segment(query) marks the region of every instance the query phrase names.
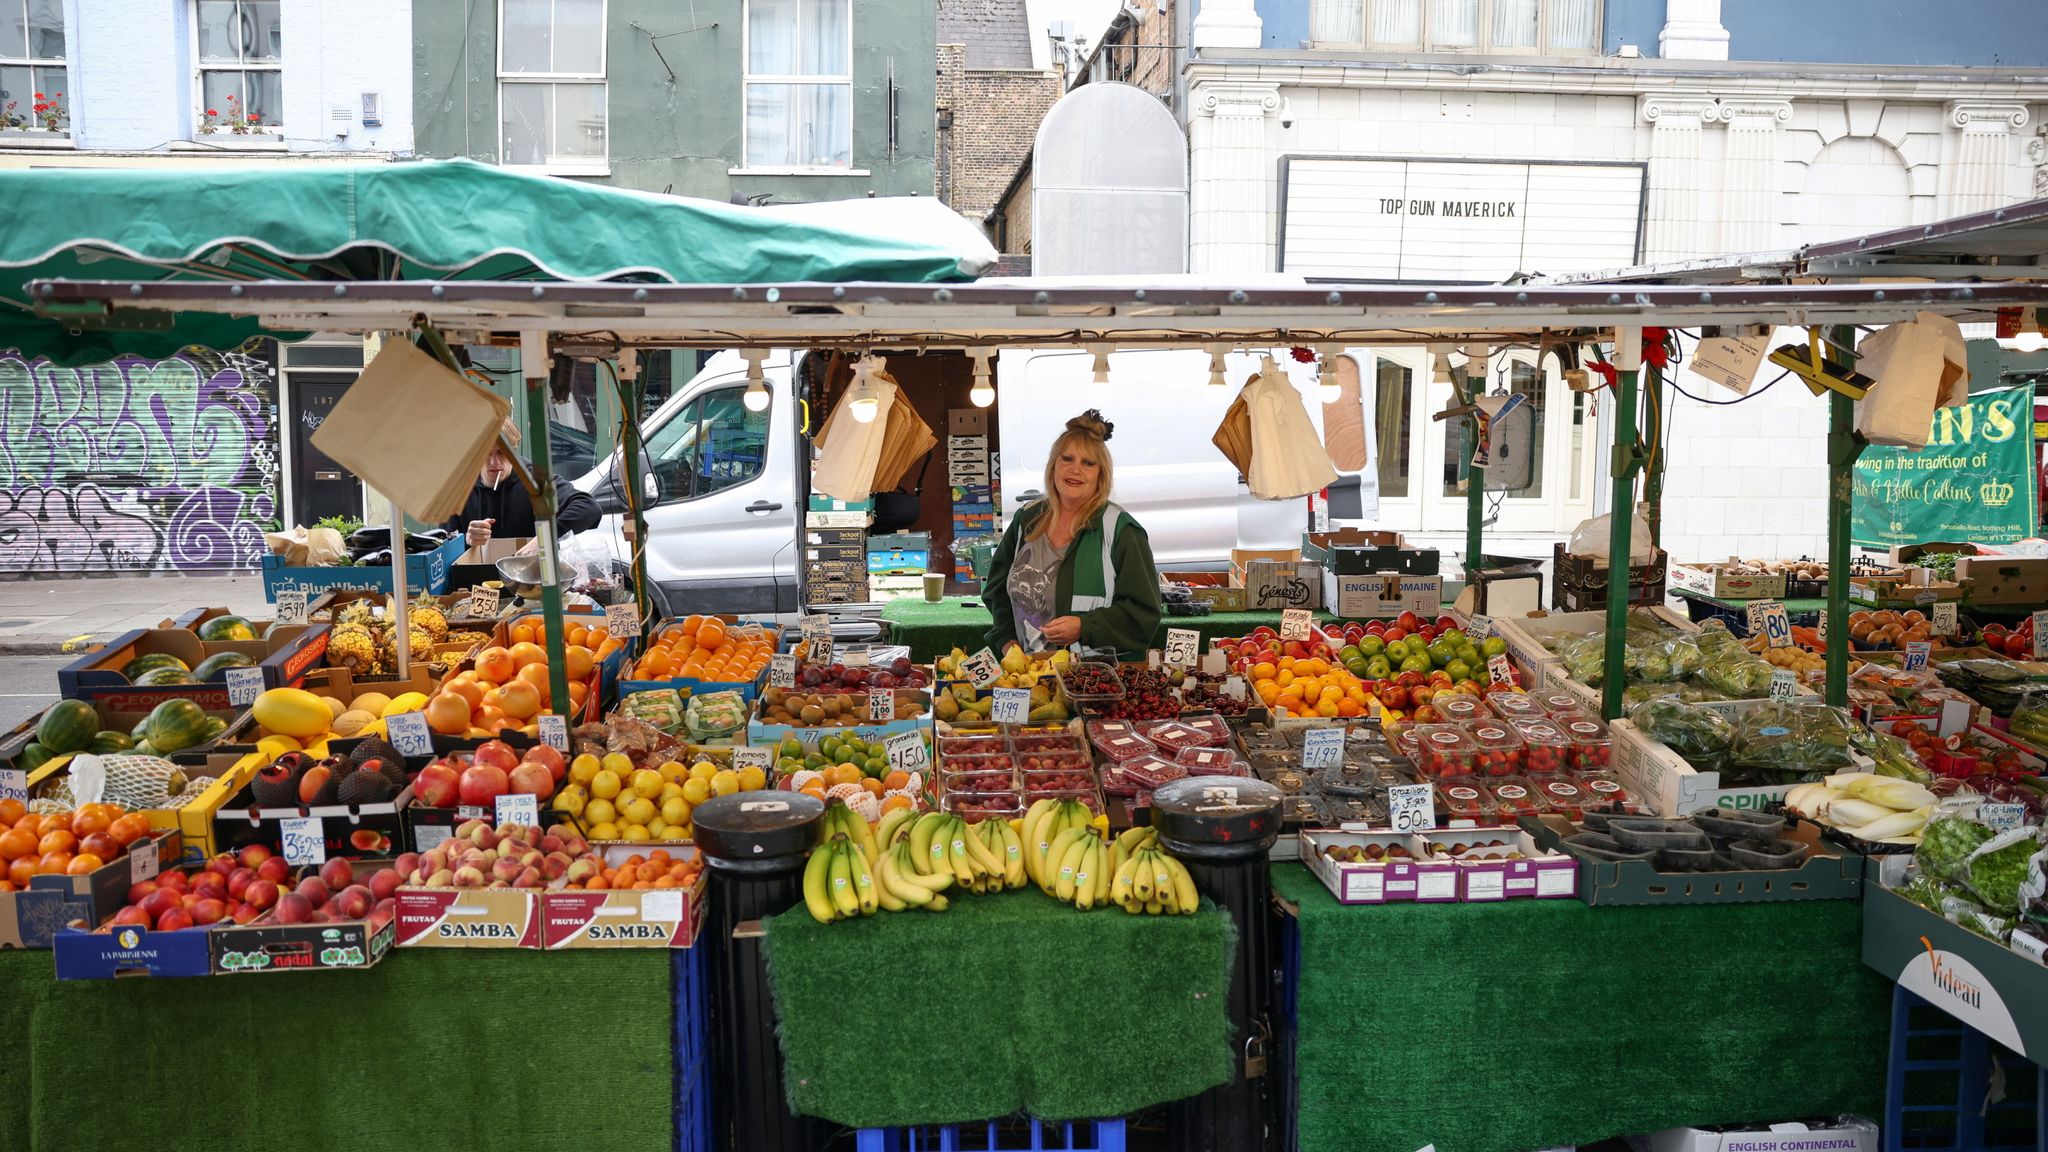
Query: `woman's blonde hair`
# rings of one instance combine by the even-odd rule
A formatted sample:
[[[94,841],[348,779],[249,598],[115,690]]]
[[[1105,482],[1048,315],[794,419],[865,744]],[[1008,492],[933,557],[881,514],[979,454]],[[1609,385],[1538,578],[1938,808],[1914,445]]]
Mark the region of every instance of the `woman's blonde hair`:
[[[1068,421],[1064,432],[1053,442],[1044,471],[1044,496],[1036,503],[1042,510],[1026,536],[1027,541],[1048,535],[1056,516],[1057,498],[1056,471],[1061,457],[1069,451],[1091,457],[1098,463],[1098,482],[1096,490],[1083,505],[1078,523],[1086,525],[1108,504],[1113,485],[1113,461],[1106,444],[1113,431],[1113,425],[1102,419],[1098,411],[1092,409],[1082,415]]]

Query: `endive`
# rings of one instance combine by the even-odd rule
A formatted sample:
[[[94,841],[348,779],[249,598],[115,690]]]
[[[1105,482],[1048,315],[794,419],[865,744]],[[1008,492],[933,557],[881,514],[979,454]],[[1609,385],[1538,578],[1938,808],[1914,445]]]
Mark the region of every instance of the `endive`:
[[[1866,840],[1878,841],[1911,836],[1923,827],[1933,812],[1932,805],[1908,811],[1896,812],[1889,816],[1853,829],[1854,834]]]
[[[1925,787],[1912,781],[1866,773],[1846,773],[1828,777],[1826,782],[1830,787],[1839,788],[1855,798],[1898,811],[1906,811],[1934,805],[1938,798]]]

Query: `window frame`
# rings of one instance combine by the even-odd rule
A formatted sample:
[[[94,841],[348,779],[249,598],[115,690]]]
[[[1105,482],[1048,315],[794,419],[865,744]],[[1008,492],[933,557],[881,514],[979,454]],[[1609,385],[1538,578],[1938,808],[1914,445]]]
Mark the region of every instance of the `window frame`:
[[[817,73],[811,74],[752,73],[751,68],[751,9],[755,0],[741,0],[742,45],[741,50],[742,81],[739,105],[740,118],[741,167],[735,172],[768,175],[866,175],[865,171],[857,165],[853,151],[855,113],[853,80],[854,54],[854,0],[841,0],[846,6],[845,32],[847,72],[842,75]],[[846,91],[846,128],[849,145],[847,164],[843,165],[796,165],[758,162],[748,151],[746,124],[747,97],[750,89],[757,84],[807,85],[820,87],[830,85],[843,86]]]
[[[20,8],[25,39],[23,56],[0,56],[0,66],[27,69],[30,79],[30,91],[5,98],[18,105],[12,114],[22,120],[21,126],[7,126],[4,117],[8,114],[4,102],[0,102],[0,131],[21,132],[51,140],[68,140],[72,133],[72,96],[67,57],[41,57],[28,54],[32,46],[26,40],[29,0],[0,0],[0,4]],[[33,110],[37,71],[55,69],[63,74],[65,87],[58,95],[63,97],[60,106],[62,124],[54,130],[42,128]],[[65,39],[65,51],[69,51],[71,32],[62,4],[57,11]]]
[[[497,7],[495,66],[497,85],[497,151],[500,166],[513,170],[567,176],[610,176],[609,85],[609,0],[600,0],[598,69],[595,73],[577,72],[507,72],[505,65],[505,24],[507,0],[499,0]],[[546,160],[539,164],[512,162],[505,157],[505,92],[508,85],[526,85],[552,87],[565,84],[597,85],[601,92],[604,117],[604,152],[596,159],[560,161]]]
[[[1604,5],[1597,0],[1583,0],[1593,5],[1593,44],[1589,47],[1553,47],[1550,41],[1554,5],[1571,0],[1538,0],[1537,23],[1537,44],[1532,47],[1510,46],[1495,47],[1492,43],[1495,0],[1477,0],[1478,43],[1474,45],[1435,44],[1430,41],[1433,7],[1442,0],[1418,0],[1418,42],[1376,41],[1372,36],[1374,6],[1388,0],[1357,0],[1360,6],[1360,41],[1356,43],[1329,41],[1314,43],[1317,48],[1357,48],[1376,52],[1399,51],[1520,56],[1582,57],[1600,55],[1604,34]]]
[[[207,106],[205,79],[207,73],[241,73],[243,77],[243,94],[246,102],[248,72],[273,72],[277,74],[279,105],[283,105],[283,83],[284,63],[281,44],[278,59],[275,63],[243,60],[232,65],[209,64],[200,51],[200,0],[187,0],[186,10],[190,32],[190,51],[192,87],[191,138],[196,141],[203,136],[225,136],[230,141],[239,137],[252,143],[267,142],[266,137],[283,140],[283,110],[278,108],[276,122],[250,125],[244,133],[235,133],[230,129],[227,117],[218,115],[213,132],[203,131]],[[279,15],[280,31],[284,9],[280,5]],[[207,140],[209,144],[219,145],[227,141]],[[236,0],[238,15],[244,0]]]

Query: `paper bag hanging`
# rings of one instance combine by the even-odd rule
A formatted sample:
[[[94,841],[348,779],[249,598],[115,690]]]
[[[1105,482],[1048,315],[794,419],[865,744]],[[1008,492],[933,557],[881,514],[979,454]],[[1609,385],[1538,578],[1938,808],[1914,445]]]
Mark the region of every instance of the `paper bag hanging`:
[[[1967,352],[1958,326],[1946,318],[1924,312],[1913,320],[1892,324],[1862,343],[1858,369],[1874,381],[1856,408],[1856,428],[1871,444],[1921,449],[1929,442],[1934,410],[1968,400]]]
[[[865,424],[854,419],[844,398],[833,408],[817,439],[819,454],[813,466],[812,488],[821,494],[850,502],[866,501],[872,494],[894,410],[898,405],[898,388],[891,382],[878,378],[871,383],[878,401],[876,419]]]
[[[1252,437],[1249,407],[1241,391],[1212,436],[1212,442],[1242,476],[1250,476],[1252,456]]]
[[[414,518],[430,524],[445,521],[460,511],[511,410],[509,402],[452,370],[403,339],[387,340],[373,361],[341,397],[312,437],[312,445]]]
[[[1247,483],[1254,496],[1267,500],[1286,500],[1318,492],[1338,478],[1299,393],[1285,373],[1268,357],[1259,375],[1243,393],[1249,410],[1253,449]]]
[[[901,484],[914,465],[939,445],[937,438],[928,425],[898,391],[897,402],[889,407],[884,435],[872,483],[874,491],[890,492]]]

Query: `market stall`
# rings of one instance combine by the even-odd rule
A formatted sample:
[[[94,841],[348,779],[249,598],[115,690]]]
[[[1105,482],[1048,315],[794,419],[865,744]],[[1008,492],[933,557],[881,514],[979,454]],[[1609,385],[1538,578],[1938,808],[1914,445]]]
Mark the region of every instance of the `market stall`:
[[[881,618],[889,623],[891,641],[909,646],[913,660],[924,663],[958,648],[971,653],[985,646],[992,619],[987,609],[974,597],[950,597],[936,604],[914,599],[895,600],[884,607]],[[1168,629],[1195,630],[1203,640],[1242,635],[1261,625],[1272,625],[1278,617],[1278,608],[1259,611],[1221,611],[1200,615],[1163,617],[1151,647],[1164,648]],[[1316,612],[1316,618],[1323,623],[1336,619],[1327,612]]]
[[[747,1043],[757,1087],[783,1075],[828,1119],[896,1125],[1009,1109],[1137,1109],[1188,1095],[1299,1093],[1304,1148],[1434,1140],[1443,1148],[1590,1138],[1617,1130],[1871,1107],[1883,1003],[1857,961],[1853,894],[1865,851],[1928,824],[1919,793],[1867,786],[1908,772],[1909,737],[1873,741],[1842,712],[1768,701],[1771,670],[1733,638],[1660,623],[1638,640],[1619,579],[1602,615],[1579,629],[1583,651],[1525,621],[1434,620],[1371,634],[1416,680],[1361,675],[1355,633],[1299,635],[1300,655],[1272,656],[1248,628],[1210,649],[1267,706],[1246,725],[1183,715],[1189,688],[1144,665],[1098,669],[1082,691],[1059,669],[1060,732],[948,730],[923,685],[862,680],[858,691],[792,692],[812,648],[748,684],[665,686],[628,696],[618,715],[714,746],[703,779],[739,807],[767,799],[810,882],[742,918],[726,908],[708,939],[729,975],[750,975],[756,938],[768,955],[726,1043]],[[818,285],[39,282],[29,301],[74,325],[132,311],[255,317],[265,329],[510,331],[556,356],[647,347],[809,346],[850,350],[922,345],[1238,343],[1466,343],[1558,341],[1608,350],[1618,408],[1610,556],[1630,556],[1638,383],[1658,387],[1642,328],[1798,324],[1818,333],[1834,326],[1907,322],[1923,311],[1978,321],[2048,301],[2039,285],[1831,284],[1329,288]],[[1251,1052],[1276,1010],[1262,981],[1234,988],[1223,1084],[1202,1044],[1163,1082],[1012,1083],[916,1099],[841,1048],[846,991],[775,973],[781,963],[865,972],[985,934],[1020,964],[1040,958],[1030,939],[1098,932],[1171,954],[1118,1013],[1136,1020],[1145,999],[1203,992],[1227,916],[1263,920],[1266,891],[1238,891],[1181,845],[1159,857],[1203,877],[1181,893],[1187,918],[1096,911],[1070,874],[1055,895],[987,892],[1002,860],[996,815],[1045,820],[1028,773],[1081,777],[1058,804],[1063,860],[1119,860],[1092,820],[1113,785],[1141,793],[1191,774],[1188,765],[1260,777],[1279,796],[1253,804],[1225,781],[1217,806],[1283,822],[1278,838],[1318,870],[1283,865],[1275,882],[1299,918],[1295,1084],[1275,1084]],[[570,815],[621,831],[626,781],[650,770],[648,802],[690,786],[647,754],[600,788],[594,778]],[[1808,821],[1713,823],[1719,755]],[[906,992],[932,1020],[976,1021],[986,1010],[982,964]],[[1853,437],[1847,396],[1835,393],[1833,571],[1846,571]],[[1659,684],[1707,680],[1726,708],[1678,713],[1658,688],[1636,737],[1624,700],[1647,663]],[[1848,590],[1830,582],[1825,694],[1838,704],[1849,694]],[[1758,1026],[1728,987],[1788,996],[1767,1021],[1801,1023],[1822,1002],[1826,1042]],[[906,904],[903,880],[961,905],[946,917],[864,906],[863,875]],[[1428,1112],[1354,1107],[1375,1066],[1429,1100]],[[1673,1005],[1720,1049],[1706,1057],[1656,1029]],[[1380,986],[1356,979],[1362,957],[1429,969]],[[1461,1088],[1526,1083],[1513,1111],[1477,1104]],[[1615,908],[1613,894],[1679,890],[1689,897],[1664,908]],[[1532,1014],[1547,1020],[1555,1058],[1534,1058],[1520,1031]],[[940,826],[943,864],[890,854]],[[1138,717],[1100,703],[1114,689],[1167,712]],[[994,676],[930,690],[976,696]],[[433,750],[453,768],[483,750]],[[1481,555],[1476,482],[1469,554]],[[1615,1031],[1586,1031],[1587,1002]],[[1002,776],[986,791],[947,777]],[[1780,1079],[1737,1084],[1768,1062]],[[1788,795],[1809,774],[1825,794]],[[1223,1035],[1205,1011],[1188,1028]],[[1457,683],[1452,663],[1489,671]],[[1670,986],[1705,971],[1718,985]],[[896,774],[937,780],[929,795]],[[1018,1076],[1014,1057],[990,1075]]]

